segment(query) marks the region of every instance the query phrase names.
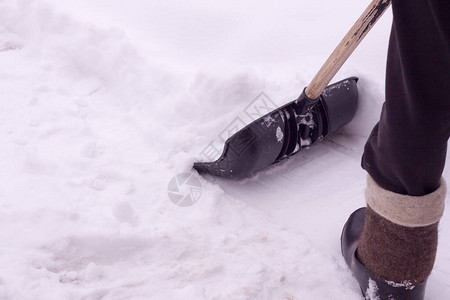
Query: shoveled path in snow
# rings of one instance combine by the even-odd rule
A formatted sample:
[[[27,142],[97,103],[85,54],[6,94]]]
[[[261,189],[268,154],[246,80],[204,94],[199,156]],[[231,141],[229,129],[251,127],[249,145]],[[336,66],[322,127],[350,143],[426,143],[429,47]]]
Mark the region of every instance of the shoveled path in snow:
[[[340,133],[334,135],[303,153],[276,167],[259,175],[255,178],[238,183],[221,180],[217,182],[226,192],[265,212],[280,224],[292,228],[296,228],[318,248],[338,260],[342,261],[340,249],[340,236],[343,224],[354,210],[365,205],[364,194],[366,174],[360,167],[360,159],[365,139],[345,135],[345,129]],[[448,281],[450,273],[450,253],[446,250],[450,249],[450,215],[446,213],[440,223],[440,236],[438,252],[435,267],[428,281],[426,299],[439,299],[446,295],[450,295],[450,285]],[[450,167],[446,167],[443,177],[450,178]],[[448,207],[449,194],[446,201]],[[357,288],[356,280],[353,287]]]

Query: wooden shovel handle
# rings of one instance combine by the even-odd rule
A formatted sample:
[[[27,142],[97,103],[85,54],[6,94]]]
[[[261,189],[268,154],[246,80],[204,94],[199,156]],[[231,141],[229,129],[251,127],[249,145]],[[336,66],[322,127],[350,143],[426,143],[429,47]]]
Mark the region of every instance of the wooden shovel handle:
[[[373,0],[368,7],[346,35],[327,60],[308,86],[305,92],[307,97],[313,100],[318,99],[320,95],[345,62],[364,38],[370,30],[387,9],[391,3],[391,0]]]

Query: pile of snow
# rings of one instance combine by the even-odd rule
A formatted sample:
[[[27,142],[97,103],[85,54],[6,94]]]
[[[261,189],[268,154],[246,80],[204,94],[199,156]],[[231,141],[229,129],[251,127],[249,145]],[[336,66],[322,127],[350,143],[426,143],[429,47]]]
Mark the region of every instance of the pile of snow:
[[[189,208],[180,208],[170,201],[167,192],[169,182],[177,174],[191,172],[192,164],[211,141],[220,140],[218,136],[263,90],[280,106],[298,95],[335,42],[335,36],[322,27],[321,34],[330,39],[318,53],[310,43],[301,42],[302,35],[317,43],[321,38],[309,31],[311,8],[315,8],[315,16],[331,16],[342,6],[330,1],[330,8],[319,11],[320,3],[302,4],[292,0],[283,6],[274,1],[240,3],[235,1],[215,7],[208,1],[149,3],[145,1],[75,1],[0,0],[0,143],[0,228],[0,299],[359,299],[359,289],[339,254],[339,231],[349,212],[362,204],[364,176],[358,165],[364,139],[378,118],[383,92],[382,74],[377,73],[379,65],[357,72],[360,57],[342,71],[344,76],[369,74],[360,83],[362,98],[360,110],[354,122],[338,135],[312,150],[246,181],[238,182],[200,180],[202,187],[200,200]],[[440,265],[430,283],[437,294],[450,291],[441,284],[449,270],[448,255],[441,250]],[[384,52],[386,32],[387,23],[382,23],[372,42]],[[359,4],[346,15],[352,18],[363,10]],[[351,21],[346,20],[338,27],[344,30]]]

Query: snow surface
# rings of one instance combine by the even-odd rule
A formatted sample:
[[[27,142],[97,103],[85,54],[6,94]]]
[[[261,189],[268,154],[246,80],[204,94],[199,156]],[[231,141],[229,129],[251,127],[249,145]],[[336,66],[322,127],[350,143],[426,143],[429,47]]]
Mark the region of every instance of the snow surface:
[[[263,91],[278,106],[296,98],[367,4],[348,0],[336,1],[215,1],[207,0],[167,1],[71,0],[0,0],[0,156],[0,299],[361,299],[359,288],[340,255],[339,240],[341,228],[350,213],[364,204],[365,175],[359,166],[364,142],[378,118],[383,97],[385,57],[391,17],[388,12],[338,74],[336,80],[355,75],[360,77],[360,107],[354,121],[335,135],[251,179],[238,181],[200,179],[202,186],[201,199],[189,208],[176,207],[169,199],[166,187],[176,174],[191,172],[192,164],[212,141],[220,142],[220,135],[238,115],[245,122],[243,111]],[[440,245],[435,268],[429,280],[427,299],[442,299],[450,296],[450,225],[447,213],[441,222]]]
[[[373,280],[369,278],[369,285],[366,291],[366,300],[380,300],[380,298],[378,294],[378,290],[379,290],[377,283]]]

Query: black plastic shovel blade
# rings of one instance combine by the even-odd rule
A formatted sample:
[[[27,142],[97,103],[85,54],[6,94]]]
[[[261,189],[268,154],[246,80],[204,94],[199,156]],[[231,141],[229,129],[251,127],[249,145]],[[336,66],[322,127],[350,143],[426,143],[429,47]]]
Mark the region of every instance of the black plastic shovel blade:
[[[352,120],[356,112],[358,95],[357,83],[358,79],[354,76],[328,86],[317,100],[310,100],[304,93],[297,99],[265,115],[251,123],[233,135],[226,141],[222,155],[215,162],[196,162],[193,167],[201,174],[209,174],[215,176],[238,179],[251,176],[255,173],[294,154],[303,149],[308,148],[315,142],[344,126]]]

